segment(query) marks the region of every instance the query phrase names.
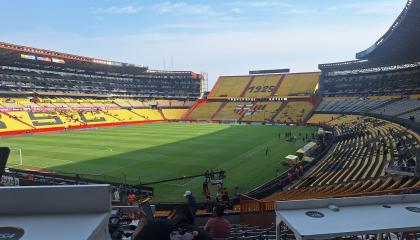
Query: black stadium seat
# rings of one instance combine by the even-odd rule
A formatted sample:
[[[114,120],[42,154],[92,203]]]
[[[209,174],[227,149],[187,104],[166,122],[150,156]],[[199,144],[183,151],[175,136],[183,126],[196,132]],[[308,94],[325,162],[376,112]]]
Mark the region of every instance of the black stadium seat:
[[[2,175],[3,175],[6,164],[10,153],[10,149],[7,147],[0,147],[0,179]]]

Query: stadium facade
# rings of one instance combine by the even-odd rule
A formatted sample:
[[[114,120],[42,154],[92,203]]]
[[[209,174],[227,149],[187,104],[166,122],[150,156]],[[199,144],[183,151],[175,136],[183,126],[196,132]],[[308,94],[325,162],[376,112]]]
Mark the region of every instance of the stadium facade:
[[[243,76],[222,76],[205,99],[198,100],[201,76],[190,72],[169,72],[151,71],[145,67],[81,57],[8,44],[0,44],[2,88],[7,97],[0,100],[0,133],[9,134],[38,132],[44,129],[63,129],[173,120],[195,122],[296,125],[320,126],[319,134],[311,138],[319,148],[310,154],[303,147],[304,160],[265,184],[241,196],[240,209],[242,223],[270,227],[274,219],[275,201],[336,198],[411,193],[420,192],[420,49],[418,44],[420,40],[420,0],[409,0],[403,11],[387,33],[365,51],[356,54],[356,60],[318,65],[321,72],[247,75]],[[290,130],[289,141],[302,136],[294,136]],[[283,232],[287,235],[291,232],[287,229]]]
[[[420,1],[409,0],[403,11],[384,35],[369,48],[356,54],[356,60],[334,63],[320,64],[318,68],[322,71],[320,82],[321,95],[326,96],[354,96],[358,97],[371,96],[382,96],[384,95],[397,97],[420,94],[420,48],[417,46],[420,41],[420,29],[418,28],[420,21]]]
[[[146,67],[137,65],[92,58],[23,46],[0,42],[0,68],[1,86],[0,93],[5,96],[15,97],[22,96],[72,97],[107,98],[165,99],[194,100],[200,98],[203,76],[190,71],[165,71],[151,70]]]

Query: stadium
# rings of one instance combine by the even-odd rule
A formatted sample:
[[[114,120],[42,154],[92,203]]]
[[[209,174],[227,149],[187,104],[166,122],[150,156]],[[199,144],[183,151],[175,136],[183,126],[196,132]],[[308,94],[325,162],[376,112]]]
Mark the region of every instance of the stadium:
[[[0,237],[13,227],[24,229],[23,239],[128,239],[136,228],[142,213],[151,218],[166,218],[171,210],[184,203],[192,191],[196,201],[196,225],[203,227],[215,203],[225,206],[226,217],[231,222],[229,237],[212,239],[262,240],[269,239],[419,239],[420,179],[420,28],[420,0],[409,0],[401,13],[386,33],[369,48],[356,54],[356,60],[319,64],[317,72],[291,72],[287,69],[252,71],[247,75],[220,76],[210,91],[206,90],[207,80],[206,75],[192,71],[155,70],[145,66],[81,56],[0,41],[0,132],[1,148],[0,158],[5,166],[1,180],[0,197]],[[37,221],[53,224],[52,214],[64,222],[49,230],[51,236],[40,238]],[[63,234],[71,222],[81,235],[58,238],[52,233]],[[26,204],[27,199],[33,199],[33,204]]]

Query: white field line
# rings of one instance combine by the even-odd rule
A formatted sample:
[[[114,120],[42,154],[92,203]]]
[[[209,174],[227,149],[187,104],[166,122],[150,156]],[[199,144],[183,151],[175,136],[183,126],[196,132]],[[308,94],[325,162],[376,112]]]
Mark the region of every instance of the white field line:
[[[61,162],[52,164],[44,165],[43,164],[40,168],[39,164],[38,166],[34,166],[30,164],[26,163],[25,164],[24,154],[23,157],[23,166],[26,166],[31,167],[45,169],[43,168],[48,168],[56,166],[59,166],[65,164],[74,163],[74,161],[64,159],[56,158],[52,159],[55,161],[59,161]],[[37,165],[40,161],[42,164],[42,160],[36,160],[38,161]],[[51,159],[46,160],[49,161],[51,161]]]

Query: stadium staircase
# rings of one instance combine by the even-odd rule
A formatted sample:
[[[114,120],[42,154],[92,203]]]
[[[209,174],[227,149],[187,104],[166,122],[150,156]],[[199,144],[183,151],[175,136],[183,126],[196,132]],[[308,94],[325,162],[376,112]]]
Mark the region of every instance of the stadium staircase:
[[[214,117],[229,103],[227,102],[223,102],[213,115],[209,118],[212,120],[213,120]]]
[[[116,116],[110,113],[109,111],[105,110],[103,111],[101,111],[101,112],[115,120],[120,121],[118,122],[122,122],[125,121]]]
[[[252,84],[255,78],[255,76],[252,76],[250,80],[249,80],[247,84],[240,95],[240,97],[244,97],[246,94],[249,88]]]
[[[130,112],[138,116],[144,118],[142,119],[148,120],[148,117],[147,117],[136,112],[131,110],[129,110]]]
[[[277,83],[274,89],[274,91],[272,91],[271,96],[274,96],[276,92],[278,92],[279,89],[282,83],[285,78],[286,75],[282,75],[278,82]]]
[[[158,111],[161,116],[163,120],[167,121],[168,120],[164,114],[163,113],[161,109],[158,109]]]
[[[2,113],[10,118],[11,118],[31,128],[31,129],[35,129],[37,128],[32,125],[27,123],[28,122],[23,121],[17,117],[14,116],[6,112],[2,112]]]
[[[314,96],[312,97],[311,98],[311,102],[314,107],[313,107],[304,120],[305,123],[311,118],[316,110],[321,103],[322,101],[323,100],[319,97]]]
[[[208,101],[206,100],[199,100],[181,117],[181,120],[187,120],[189,115],[199,106],[204,104]]]
[[[239,122],[243,121],[243,119],[245,116],[245,112],[242,112],[241,115],[238,120]]]
[[[281,113],[279,112],[283,112],[282,111],[287,105],[288,104],[283,102],[278,109],[277,108],[275,115],[274,113],[271,119],[271,122],[274,122],[275,118]]]

